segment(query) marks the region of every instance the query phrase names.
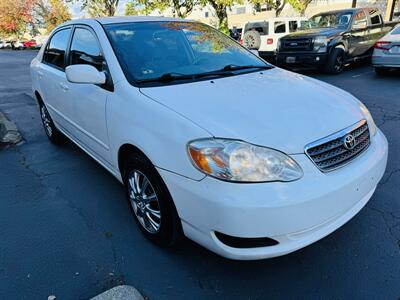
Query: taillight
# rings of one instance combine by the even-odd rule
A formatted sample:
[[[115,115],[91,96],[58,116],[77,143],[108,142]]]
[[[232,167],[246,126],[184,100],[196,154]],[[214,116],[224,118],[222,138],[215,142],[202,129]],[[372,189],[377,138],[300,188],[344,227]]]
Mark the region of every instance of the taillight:
[[[239,39],[241,40],[239,41],[242,46],[243,44],[243,39]]]
[[[388,41],[379,41],[377,42],[376,42],[374,47],[375,49],[388,50],[392,47],[391,46],[392,43]]]
[[[268,38],[267,41],[268,46],[269,45],[273,44],[273,38]]]

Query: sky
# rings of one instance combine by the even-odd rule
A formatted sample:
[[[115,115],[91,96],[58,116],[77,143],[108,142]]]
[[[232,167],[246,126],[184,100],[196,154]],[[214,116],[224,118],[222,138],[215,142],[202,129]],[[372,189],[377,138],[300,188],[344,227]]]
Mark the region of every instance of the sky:
[[[83,18],[85,13],[81,10],[81,3],[79,2],[72,4],[71,3],[67,3],[67,5],[70,9],[72,16],[72,18]],[[129,1],[127,0],[120,0],[119,3],[117,10],[116,15],[123,15],[124,11],[125,4]]]

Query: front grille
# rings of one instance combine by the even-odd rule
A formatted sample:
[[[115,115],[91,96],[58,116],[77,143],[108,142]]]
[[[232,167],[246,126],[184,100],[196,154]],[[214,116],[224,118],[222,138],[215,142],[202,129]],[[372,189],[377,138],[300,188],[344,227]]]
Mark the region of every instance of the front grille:
[[[313,49],[313,42],[312,38],[298,38],[294,39],[282,39],[281,44],[281,48],[282,50],[293,51],[309,51]]]
[[[305,151],[309,157],[321,171],[328,172],[343,166],[351,161],[365,150],[370,144],[370,136],[367,121],[363,120],[339,132],[307,145]],[[345,141],[346,138],[351,140],[351,136],[354,137],[354,144],[348,143],[346,148]]]

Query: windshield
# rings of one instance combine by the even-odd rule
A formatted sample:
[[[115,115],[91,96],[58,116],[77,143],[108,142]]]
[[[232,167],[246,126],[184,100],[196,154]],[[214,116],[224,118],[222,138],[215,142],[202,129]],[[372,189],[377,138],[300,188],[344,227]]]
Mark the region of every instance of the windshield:
[[[256,71],[258,67],[269,67],[266,63],[224,34],[206,25],[195,22],[162,22],[142,22],[111,24],[104,26],[116,55],[127,78],[131,83],[135,83],[152,80],[168,74],[170,79],[172,75],[190,75],[209,72],[231,70],[231,66],[253,66],[257,68],[245,68],[234,72],[239,73]],[[221,71],[217,76],[225,76]]]
[[[336,12],[332,13],[328,13],[320,14],[311,17],[308,21],[302,22],[301,29],[320,28],[347,28],[351,20],[353,14],[349,12]]]

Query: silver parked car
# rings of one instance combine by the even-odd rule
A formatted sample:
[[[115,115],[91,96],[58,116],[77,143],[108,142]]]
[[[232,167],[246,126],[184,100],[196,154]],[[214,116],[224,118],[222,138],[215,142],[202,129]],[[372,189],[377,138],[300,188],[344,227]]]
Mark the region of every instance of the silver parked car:
[[[400,68],[400,25],[398,25],[390,32],[378,41],[376,42],[372,59],[372,63],[375,68],[376,73],[379,75],[383,75],[387,73],[391,68]]]

